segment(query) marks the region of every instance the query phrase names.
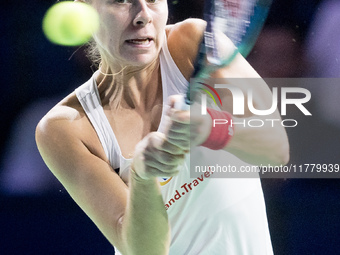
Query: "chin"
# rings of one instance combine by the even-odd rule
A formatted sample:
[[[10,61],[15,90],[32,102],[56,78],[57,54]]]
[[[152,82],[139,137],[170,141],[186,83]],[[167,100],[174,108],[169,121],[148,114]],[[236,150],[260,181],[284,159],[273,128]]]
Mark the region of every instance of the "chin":
[[[152,64],[157,59],[159,55],[158,54],[156,55],[152,54],[154,55],[145,55],[133,56],[133,57],[129,59],[129,64],[133,66],[146,66]]]

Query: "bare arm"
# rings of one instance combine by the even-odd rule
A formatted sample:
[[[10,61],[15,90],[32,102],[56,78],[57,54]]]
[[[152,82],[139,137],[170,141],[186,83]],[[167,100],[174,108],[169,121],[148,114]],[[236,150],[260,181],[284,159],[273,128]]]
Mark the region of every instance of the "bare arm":
[[[277,109],[271,115],[255,115],[249,111],[246,105],[244,116],[233,116],[233,123],[240,123],[234,125],[235,132],[233,137],[224,149],[234,154],[244,161],[254,165],[267,164],[278,165],[287,163],[289,159],[289,145],[287,135],[285,130],[281,123],[281,117]],[[229,67],[219,70],[216,74],[217,78],[223,78],[228,77],[233,78],[237,78],[241,77],[241,79],[228,79],[229,83],[239,87],[243,92],[245,96],[245,102],[247,102],[247,92],[251,90],[253,94],[253,104],[256,109],[270,109],[272,105],[272,93],[265,82],[240,54]],[[233,99],[230,92],[220,88],[219,92],[223,97],[224,110],[233,113],[232,103]],[[259,128],[255,128],[248,124],[251,120],[261,121],[265,124]],[[277,121],[266,121],[269,119],[274,119]]]
[[[129,187],[123,182],[106,161],[91,152],[90,148],[77,136],[84,131],[74,122],[64,118],[46,116],[39,124],[36,131],[36,140],[40,152],[47,165],[64,186],[74,200],[91,219],[111,243],[115,246],[124,254],[167,254],[169,248],[170,240],[168,221],[158,182],[155,177],[149,176],[143,179],[132,173]],[[152,150],[154,137],[156,133],[153,133],[143,140],[144,146]],[[166,169],[169,175],[171,175],[171,169]]]

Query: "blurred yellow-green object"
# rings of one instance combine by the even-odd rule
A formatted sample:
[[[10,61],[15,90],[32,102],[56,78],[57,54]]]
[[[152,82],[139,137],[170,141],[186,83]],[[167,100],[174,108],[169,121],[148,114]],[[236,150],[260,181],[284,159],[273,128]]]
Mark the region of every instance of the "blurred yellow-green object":
[[[99,27],[99,16],[96,10],[91,6],[82,2],[64,1],[65,2],[60,2],[54,5],[48,9],[43,19],[43,29],[44,33],[49,40],[53,43],[66,46],[76,46],[81,45],[89,41],[94,33],[96,32]]]

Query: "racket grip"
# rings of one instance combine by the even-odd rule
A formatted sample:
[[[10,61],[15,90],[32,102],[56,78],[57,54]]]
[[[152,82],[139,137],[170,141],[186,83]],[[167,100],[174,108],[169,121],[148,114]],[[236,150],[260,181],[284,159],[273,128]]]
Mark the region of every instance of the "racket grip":
[[[188,111],[190,108],[190,106],[186,103],[184,95],[180,95],[176,100],[174,103],[173,107],[177,110],[179,110]],[[169,120],[170,122],[169,116],[166,115],[161,121],[160,126],[158,130],[159,131],[165,134],[167,134],[168,130],[168,126]]]
[[[180,98],[175,102],[174,107],[175,109],[180,110],[186,111],[190,110],[190,105],[186,103],[185,96],[186,95],[180,95]]]

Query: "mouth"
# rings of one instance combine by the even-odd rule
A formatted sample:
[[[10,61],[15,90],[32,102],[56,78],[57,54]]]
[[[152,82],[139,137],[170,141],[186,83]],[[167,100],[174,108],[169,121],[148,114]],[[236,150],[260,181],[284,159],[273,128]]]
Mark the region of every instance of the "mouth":
[[[126,40],[127,43],[137,45],[148,45],[154,40],[151,38],[135,38],[137,39],[132,39]]]

